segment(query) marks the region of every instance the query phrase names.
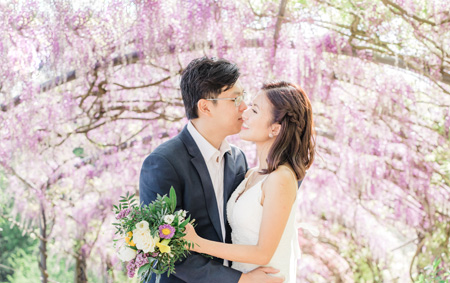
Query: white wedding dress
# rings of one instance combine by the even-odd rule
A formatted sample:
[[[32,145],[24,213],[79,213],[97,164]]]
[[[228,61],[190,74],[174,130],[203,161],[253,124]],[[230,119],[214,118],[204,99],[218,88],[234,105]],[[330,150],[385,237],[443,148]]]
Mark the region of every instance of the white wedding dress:
[[[227,204],[227,215],[229,223],[232,229],[232,244],[249,245],[257,245],[259,236],[260,226],[262,221],[263,207],[261,204],[261,197],[262,193],[261,186],[268,175],[263,179],[248,189],[242,194],[250,177],[254,173],[252,172],[236,189],[230,198]],[[281,271],[273,276],[284,276],[286,283],[295,283],[296,279],[297,261],[300,256],[300,252],[298,240],[298,232],[296,222],[297,199],[293,204],[287,224],[279,244],[272,258],[267,266],[269,266],[280,270]],[[246,273],[258,267],[258,265],[246,263],[232,262],[232,268]]]

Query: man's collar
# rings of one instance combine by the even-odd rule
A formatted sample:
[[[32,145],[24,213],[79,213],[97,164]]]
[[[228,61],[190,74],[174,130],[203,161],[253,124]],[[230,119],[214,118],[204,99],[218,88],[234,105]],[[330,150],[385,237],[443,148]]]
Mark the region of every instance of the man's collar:
[[[221,145],[219,150],[209,143],[198,131],[192,123],[190,120],[186,128],[194,140],[198,147],[205,161],[209,161],[218,151],[221,159],[226,152],[230,152],[231,154],[231,147],[227,141],[225,140],[222,141]]]

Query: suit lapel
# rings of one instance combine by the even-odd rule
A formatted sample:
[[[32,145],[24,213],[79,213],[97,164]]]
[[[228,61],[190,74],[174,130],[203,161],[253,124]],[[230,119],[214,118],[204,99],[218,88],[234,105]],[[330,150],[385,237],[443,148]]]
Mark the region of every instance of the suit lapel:
[[[221,230],[220,219],[218,211],[217,202],[213,185],[204,159],[198,147],[192,137],[189,133],[186,126],[180,134],[180,138],[185,144],[187,148],[189,153],[192,157],[191,161],[193,165],[196,169],[200,177],[201,182],[206,201],[206,207],[208,211],[208,214],[216,232],[222,242],[223,240],[222,234]]]
[[[223,198],[224,202],[224,221],[226,229],[226,239],[229,243],[232,239],[227,239],[230,237],[231,229],[228,224],[227,219],[227,203],[230,197],[233,192],[233,187],[232,187],[235,179],[236,173],[235,163],[234,161],[231,153],[227,152],[224,157],[225,158],[224,171],[224,194]]]

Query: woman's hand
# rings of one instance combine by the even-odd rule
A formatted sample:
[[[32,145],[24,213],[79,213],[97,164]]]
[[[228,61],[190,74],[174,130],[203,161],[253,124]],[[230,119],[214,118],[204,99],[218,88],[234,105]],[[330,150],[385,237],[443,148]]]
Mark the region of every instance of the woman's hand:
[[[184,233],[187,234],[183,237],[183,239],[191,242],[195,245],[190,247],[189,246],[189,250],[197,252],[200,252],[199,246],[198,245],[200,238],[197,234],[194,227],[193,227],[191,223],[189,223],[185,226],[185,230]]]

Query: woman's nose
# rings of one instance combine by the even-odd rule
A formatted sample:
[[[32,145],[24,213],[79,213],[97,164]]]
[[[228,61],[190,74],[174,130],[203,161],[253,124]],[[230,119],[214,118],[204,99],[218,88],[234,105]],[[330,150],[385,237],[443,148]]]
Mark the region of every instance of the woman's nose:
[[[242,117],[242,118],[245,122],[245,120],[248,120],[248,113],[249,109],[247,109],[243,112]]]
[[[244,110],[248,109],[248,107],[246,103],[244,102],[246,101],[242,101],[242,102],[239,107],[240,112],[241,111],[246,111]]]

